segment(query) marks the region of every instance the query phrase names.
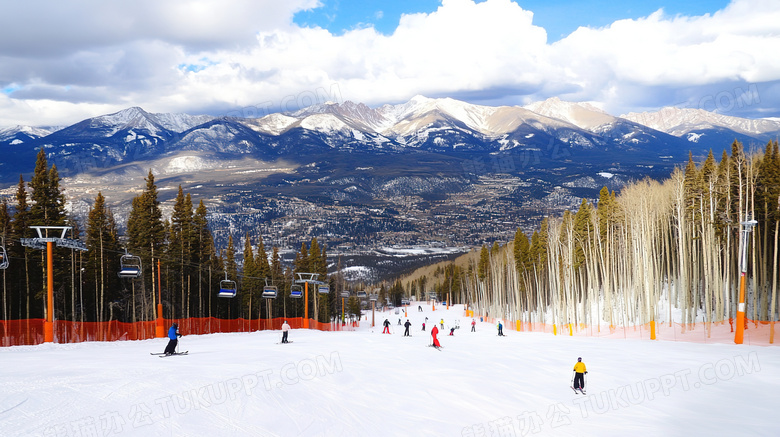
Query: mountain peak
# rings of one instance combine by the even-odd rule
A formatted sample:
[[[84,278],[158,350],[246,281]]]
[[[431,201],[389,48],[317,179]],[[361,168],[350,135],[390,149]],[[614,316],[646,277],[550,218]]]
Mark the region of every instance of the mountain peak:
[[[614,117],[608,114],[602,110],[587,102],[572,102],[564,101],[556,97],[551,97],[546,100],[532,103],[523,107],[538,114],[564,121],[589,130],[597,126],[613,121]]]
[[[740,133],[751,135],[770,133],[780,131],[780,123],[774,120],[766,119],[747,119],[710,112],[700,108],[665,107],[655,112],[630,113],[620,116],[627,119],[676,136],[680,136],[695,130],[718,128],[727,128]]]

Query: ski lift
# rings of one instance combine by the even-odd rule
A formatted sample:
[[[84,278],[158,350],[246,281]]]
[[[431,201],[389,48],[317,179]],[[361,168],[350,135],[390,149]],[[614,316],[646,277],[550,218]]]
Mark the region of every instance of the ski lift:
[[[401,304],[403,305],[401,306],[406,306],[410,305],[410,300],[406,299],[402,299]]]
[[[345,298],[349,298],[350,294],[351,293],[347,290],[342,290],[341,294],[340,292],[340,297]]]
[[[0,240],[0,269],[5,269],[9,266],[9,262],[7,254],[5,248],[4,244],[4,240]]]
[[[303,287],[300,285],[292,285],[290,291],[290,297],[293,298],[302,298],[303,294]]]
[[[369,296],[369,300],[373,302],[376,302],[378,299],[378,295],[376,294],[370,294]]]
[[[141,258],[130,254],[126,252],[120,259],[120,270],[118,274],[119,278],[137,278],[141,276],[142,269]]]
[[[273,285],[268,285],[268,281],[266,279],[266,285],[265,285],[263,290],[262,297],[268,299],[274,299],[277,297],[278,291],[277,287]]]
[[[358,291],[357,293],[357,297],[360,299],[366,299],[367,295],[366,291]]]
[[[318,288],[318,292],[321,294],[328,294],[329,292],[329,286],[327,285],[320,285]]]
[[[232,280],[228,280],[227,275],[227,271],[224,280],[220,281],[220,286],[218,295],[219,297],[232,298],[236,296],[237,292],[237,287],[236,282]]]

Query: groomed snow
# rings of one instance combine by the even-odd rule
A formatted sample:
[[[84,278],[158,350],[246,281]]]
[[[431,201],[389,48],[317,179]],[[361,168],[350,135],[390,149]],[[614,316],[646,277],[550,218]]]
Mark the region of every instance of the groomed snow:
[[[371,313],[356,332],[290,331],[291,344],[279,345],[280,331],[188,336],[185,331],[180,347],[190,355],[160,358],[148,354],[164,350],[167,339],[105,343],[61,344],[0,348],[0,433],[4,436],[515,436],[612,436],[777,435],[776,415],[780,396],[780,351],[777,347],[608,339],[506,331],[507,337],[497,337],[494,325],[479,322],[475,333],[469,332],[470,320],[462,316],[462,307],[417,310],[416,302],[409,311],[413,337],[404,339],[398,320],[404,312],[377,313],[377,328],[369,328]],[[580,355],[588,367],[588,395],[576,394],[569,388],[573,365]],[[441,351],[428,347],[432,323],[445,319]],[[385,316],[392,322],[392,335],[380,334]],[[458,319],[461,323],[454,336],[445,335]],[[426,333],[419,330],[425,317],[429,318]]]

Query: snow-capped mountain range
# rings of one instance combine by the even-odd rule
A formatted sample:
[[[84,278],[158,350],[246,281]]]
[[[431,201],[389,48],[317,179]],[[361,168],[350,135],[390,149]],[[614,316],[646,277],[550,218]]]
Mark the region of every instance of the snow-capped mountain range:
[[[699,155],[709,148],[718,149],[727,148],[733,140],[762,143],[780,136],[780,122],[776,119],[748,119],[726,116],[698,109],[665,108],[653,113],[633,113],[615,117],[588,103],[574,103],[552,98],[524,106],[480,106],[448,98],[435,99],[416,96],[405,103],[371,108],[361,103],[323,103],[288,113],[277,113],[254,119],[181,114],[153,114],[136,107],[88,119],[64,128],[39,128],[19,126],[0,130],[0,146],[8,152],[6,165],[16,156],[21,160],[45,146],[50,156],[55,157],[61,170],[77,172],[85,160],[97,161],[106,166],[186,151],[250,156],[263,159],[339,152],[398,153],[421,151],[440,153],[482,153],[495,154],[550,150],[555,147],[566,147],[575,157],[579,152],[603,156],[617,153],[684,158],[690,150]],[[14,166],[0,166],[0,174]]]

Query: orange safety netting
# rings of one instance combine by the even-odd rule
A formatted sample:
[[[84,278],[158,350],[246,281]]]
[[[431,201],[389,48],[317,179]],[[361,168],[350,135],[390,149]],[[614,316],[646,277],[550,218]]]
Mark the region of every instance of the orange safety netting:
[[[89,341],[141,340],[155,338],[157,321],[149,321],[130,323],[116,321],[106,322],[88,322],[54,321],[54,343],[73,343]],[[165,336],[172,323],[176,322],[179,326],[179,331],[184,335],[239,332],[251,332],[263,330],[280,330],[285,319],[293,329],[302,329],[304,325],[304,318],[246,319],[190,318],[186,319],[164,319]],[[25,319],[19,320],[0,321],[0,346],[36,345],[44,342],[44,319]],[[359,326],[359,322],[343,323],[324,323],[309,319],[309,329],[325,331],[352,331]]]
[[[509,322],[504,320],[504,329],[526,332],[534,332],[558,335],[587,336],[597,337],[650,340],[652,335],[652,328],[650,323],[640,325],[620,326],[577,324],[555,324],[521,321]],[[703,322],[692,324],[661,322],[655,324],[655,340],[709,343],[734,343],[736,320],[715,322]],[[774,327],[775,322],[746,320],[743,344],[768,346],[775,344]],[[499,319],[489,317],[472,317],[495,325]],[[467,313],[467,318],[472,316]]]

